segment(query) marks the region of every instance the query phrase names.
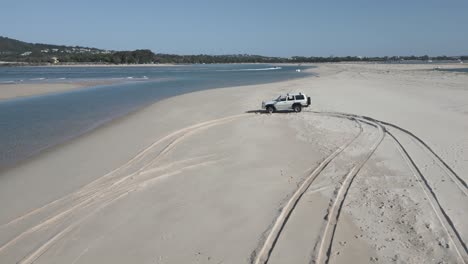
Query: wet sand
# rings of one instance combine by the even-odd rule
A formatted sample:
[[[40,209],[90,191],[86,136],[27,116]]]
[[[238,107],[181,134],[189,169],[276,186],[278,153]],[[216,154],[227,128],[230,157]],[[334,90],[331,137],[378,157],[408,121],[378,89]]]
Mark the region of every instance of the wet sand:
[[[115,81],[105,80],[100,81],[81,81],[75,82],[75,81],[55,83],[26,83],[4,84],[0,84],[0,100],[6,100],[14,98],[34,96],[35,95],[40,95],[67,91],[86,88],[101,85],[106,85],[110,84],[115,83]]]

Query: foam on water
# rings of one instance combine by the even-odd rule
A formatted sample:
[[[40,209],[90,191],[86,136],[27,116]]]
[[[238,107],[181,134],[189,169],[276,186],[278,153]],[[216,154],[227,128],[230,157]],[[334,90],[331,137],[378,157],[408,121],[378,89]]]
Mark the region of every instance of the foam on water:
[[[283,68],[281,67],[270,67],[266,68],[257,68],[239,69],[229,69],[217,70],[215,71],[221,72],[238,71],[238,72],[247,71],[267,71],[280,70]]]

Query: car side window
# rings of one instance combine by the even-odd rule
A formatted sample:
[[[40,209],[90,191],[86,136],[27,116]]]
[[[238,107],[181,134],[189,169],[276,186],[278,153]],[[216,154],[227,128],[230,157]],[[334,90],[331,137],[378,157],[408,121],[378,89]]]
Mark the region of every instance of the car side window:
[[[280,97],[280,101],[286,101],[286,97],[282,97],[281,99]]]
[[[294,101],[294,96],[288,96],[288,101]]]
[[[296,98],[296,100],[304,100],[305,99],[304,95],[297,95]]]

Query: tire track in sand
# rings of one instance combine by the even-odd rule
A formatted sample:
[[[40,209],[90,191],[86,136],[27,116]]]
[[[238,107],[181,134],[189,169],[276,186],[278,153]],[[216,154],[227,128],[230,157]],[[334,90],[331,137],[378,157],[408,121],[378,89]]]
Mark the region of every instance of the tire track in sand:
[[[94,208],[91,212],[86,214],[80,218],[73,222],[65,228],[61,230],[44,242],[39,245],[36,249],[26,255],[23,259],[18,262],[18,264],[31,264],[43,255],[49,249],[62,239],[69,233],[77,227],[83,222],[94,215],[99,212],[106,207],[126,196],[131,192],[136,190],[127,190],[114,195],[108,199],[100,201],[97,208]],[[163,177],[169,177],[180,173],[184,171],[189,169],[198,167],[209,164],[215,162],[207,162],[203,163],[192,165],[179,169],[176,171],[160,175],[156,178],[151,179],[147,181],[152,181],[157,180]],[[148,184],[148,182],[143,182],[144,185]]]
[[[439,199],[426,178],[400,141],[385,127],[385,133],[390,136],[415,176],[420,187],[428,200],[430,205],[437,217],[441,225],[453,244],[457,255],[463,263],[468,263],[468,252],[466,244],[446,211],[440,203]],[[365,120],[380,126],[388,126],[396,129],[402,132],[411,138],[416,139],[417,142],[427,149],[426,154],[433,154],[432,159],[435,160],[438,165],[447,169],[447,170],[443,170],[453,181],[460,190],[465,194],[466,188],[464,190],[465,183],[447,164],[443,159],[433,151],[425,142],[415,135],[407,130],[393,124],[386,122],[377,120],[370,117],[336,112],[315,112],[313,113],[320,114],[342,116],[346,118],[353,117],[359,120]],[[317,257],[317,263],[327,263],[329,259],[323,257],[324,252],[321,249],[319,252],[322,256]],[[327,254],[329,256],[331,246],[331,242]],[[446,171],[449,169],[450,173]]]
[[[56,205],[62,202],[66,202],[70,200],[85,196],[90,193],[94,192],[102,186],[107,184],[109,179],[111,180],[127,169],[131,169],[132,166],[138,165],[139,162],[144,162],[155,148],[172,138],[172,141],[164,147],[164,149],[159,152],[155,159],[171,150],[176,143],[186,137],[190,133],[194,133],[201,129],[226,122],[232,121],[236,119],[248,116],[248,114],[241,114],[199,123],[173,132],[156,141],[146,148],[144,149],[134,157],[121,166],[113,170],[99,178],[84,186],[75,192],[55,200],[39,208],[34,209],[23,215],[11,220],[7,223],[0,225],[0,229],[9,226]],[[132,176],[145,169],[149,165],[145,166],[144,163],[137,172],[130,173]]]
[[[434,191],[429,184],[426,178],[421,171],[409,154],[405,148],[397,138],[390,132],[387,133],[392,137],[394,142],[404,159],[407,163],[414,175],[417,180],[418,184],[422,190],[428,200],[436,215],[438,219],[451,241],[454,246],[456,252],[462,263],[468,263],[467,247],[460,234],[456,228],[453,222],[446,212],[446,211],[442,206],[437,196]]]
[[[411,132],[405,129],[390,123],[382,121],[377,121],[382,124],[398,130],[402,132],[412,138],[418,142],[419,146],[435,161],[448,177],[449,176],[452,180],[463,193],[468,197],[468,187],[466,182],[446,163],[428,144]]]
[[[0,227],[3,228],[16,224],[46,210],[51,210],[55,208],[57,211],[49,215],[39,223],[29,228],[0,246],[0,254],[29,235],[56,225],[61,221],[66,221],[68,216],[78,217],[74,213],[84,212],[88,209],[98,208],[71,222],[55,235],[43,243],[36,249],[26,255],[20,263],[30,263],[34,261],[47,251],[52,245],[76,227],[83,221],[110,204],[120,199],[136,189],[144,187],[148,184],[154,182],[161,177],[166,177],[177,174],[187,169],[208,164],[216,161],[200,162],[177,169],[175,171],[153,177],[147,177],[150,171],[157,171],[157,169],[151,169],[164,155],[168,153],[181,141],[193,134],[205,129],[249,116],[248,114],[241,114],[208,121],[196,124],[176,131],[158,140],[142,151],[126,163],[118,168],[106,174],[100,178],[86,185],[77,191],[69,195],[63,197],[14,219]],[[163,145],[162,150],[158,151],[156,147]],[[166,164],[166,167],[170,167],[174,164]],[[162,144],[169,141],[166,145]]]
[[[327,166],[334,159],[358,138],[362,133],[362,128],[359,123],[355,120],[354,116],[347,119],[349,119],[359,124],[360,129],[359,133],[348,142],[342,145],[322,161],[302,183],[285,205],[276,219],[268,235],[259,249],[255,250],[252,254],[251,262],[255,264],[263,264],[267,263],[278,239],[292,212],[303,195],[317,177]]]
[[[343,206],[345,198],[354,178],[365,163],[372,155],[382,141],[386,134],[390,135],[411,168],[420,185],[444,230],[450,238],[462,263],[467,263],[467,252],[466,245],[447,213],[440,203],[436,194],[430,186],[428,182],[404,147],[388,129],[386,126],[397,129],[417,141],[427,151],[425,151],[443,170],[453,181],[462,192],[466,195],[466,184],[444,160],[437,154],[421,139],[409,131],[390,123],[381,121],[365,116],[336,112],[311,112],[320,115],[334,116],[340,118],[359,120],[375,127],[379,130],[379,137],[363,160],[353,167],[346,176],[338,191],[337,196],[329,209],[329,213],[326,218],[326,222],[324,232],[320,239],[313,263],[328,263],[335,230],[338,222],[340,212]],[[282,211],[271,231],[258,254],[254,255],[257,250],[252,254],[255,258],[252,263],[259,264],[267,263],[275,244],[291,213],[300,198],[292,200],[294,206],[286,206]],[[297,193],[304,191],[298,189]]]
[[[318,250],[316,256],[315,263],[328,263],[330,257],[331,249],[337,225],[343,205],[350,187],[356,175],[373,154],[381,143],[386,135],[386,131],[384,127],[377,123],[368,121],[358,117],[354,117],[360,121],[366,123],[377,128],[380,135],[362,159],[357,161],[357,162],[344,178],[341,183],[334,200],[328,210],[328,212],[325,218],[326,220],[325,227],[318,245]],[[338,115],[337,117],[348,117]]]
[[[397,130],[405,134],[416,141],[424,152],[432,159],[433,159],[444,172],[457,186],[467,197],[468,195],[468,184],[456,173],[454,169],[449,166],[430,146],[430,145],[410,131],[394,124],[384,121],[379,120],[366,116],[361,116],[352,114],[337,112],[321,112],[311,111],[309,112],[317,114],[336,115],[341,115],[349,117],[361,118],[362,119],[367,120],[378,123],[386,127],[389,127]],[[385,129],[388,131],[388,128]]]

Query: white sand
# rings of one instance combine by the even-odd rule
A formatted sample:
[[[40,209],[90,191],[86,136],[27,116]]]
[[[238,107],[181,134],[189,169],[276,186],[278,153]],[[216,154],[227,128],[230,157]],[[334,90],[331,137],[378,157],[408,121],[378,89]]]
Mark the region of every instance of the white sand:
[[[405,65],[325,64],[314,70],[321,76],[272,84],[220,89],[187,94],[165,100],[46,153],[0,175],[0,263],[267,263],[393,263],[462,263],[468,261],[465,243],[468,239],[468,202],[466,185],[468,169],[467,151],[468,147],[468,75],[424,70],[435,66]],[[245,112],[258,109],[261,101],[289,91],[303,91],[312,97],[312,106],[299,114],[258,114]],[[415,138],[391,126],[349,114],[362,115],[389,122],[413,132],[447,163],[447,167]]]

